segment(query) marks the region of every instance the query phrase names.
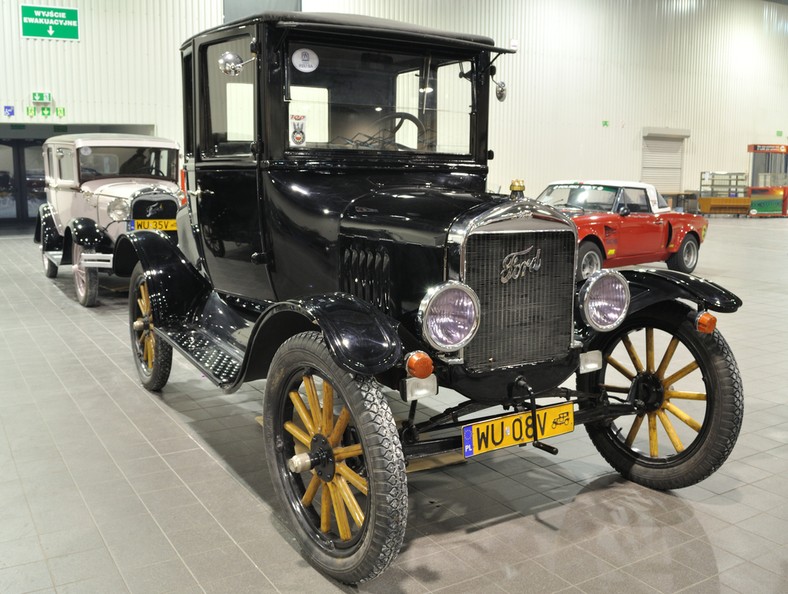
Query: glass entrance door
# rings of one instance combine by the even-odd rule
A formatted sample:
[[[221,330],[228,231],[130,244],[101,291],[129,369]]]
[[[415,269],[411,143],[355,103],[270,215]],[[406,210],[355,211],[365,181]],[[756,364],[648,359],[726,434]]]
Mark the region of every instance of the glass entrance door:
[[[34,219],[37,215],[39,206],[46,202],[42,148],[42,141],[14,140],[1,140],[0,145],[0,220],[25,220]]]

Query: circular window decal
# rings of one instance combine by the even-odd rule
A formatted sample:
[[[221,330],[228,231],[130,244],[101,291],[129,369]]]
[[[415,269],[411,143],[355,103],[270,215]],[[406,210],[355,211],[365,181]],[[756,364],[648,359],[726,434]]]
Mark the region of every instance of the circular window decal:
[[[88,156],[92,154],[92,148],[87,146],[84,146],[79,149],[80,154],[84,156]]]
[[[301,48],[294,51],[291,58],[294,67],[301,72],[311,72],[317,69],[319,62],[319,58],[315,52],[307,48]]]

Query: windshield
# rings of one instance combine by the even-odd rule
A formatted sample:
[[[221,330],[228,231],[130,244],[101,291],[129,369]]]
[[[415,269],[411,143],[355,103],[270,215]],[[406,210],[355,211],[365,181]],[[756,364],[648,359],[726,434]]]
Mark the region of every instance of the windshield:
[[[124,147],[98,146],[94,147],[84,146],[78,150],[78,162],[81,182],[110,177],[128,176],[161,179],[176,181],[176,174],[178,153],[177,149],[170,149],[146,147]]]
[[[561,184],[547,187],[537,199],[542,202],[558,208],[576,209],[584,211],[601,212],[608,212],[612,211],[617,192],[617,188],[612,187],[574,184]]]
[[[473,101],[473,84],[475,69],[473,55],[464,56],[340,47],[310,42],[293,40],[288,45],[287,64],[288,144],[291,150],[308,149],[333,149],[391,151],[410,151],[420,153],[470,154]]]

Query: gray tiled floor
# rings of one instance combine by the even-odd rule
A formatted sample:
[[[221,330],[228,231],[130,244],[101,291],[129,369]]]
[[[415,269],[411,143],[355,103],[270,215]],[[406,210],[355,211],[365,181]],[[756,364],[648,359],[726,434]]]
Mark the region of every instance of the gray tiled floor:
[[[352,592],[320,575],[301,558],[291,536],[273,511],[256,417],[260,409],[262,381],[226,397],[177,356],[170,382],[159,398],[139,388],[127,345],[126,294],[102,288],[99,307],[86,311],[75,302],[70,270],[64,267],[55,281],[44,278],[30,231],[0,229],[0,592]],[[736,291],[746,302],[740,313],[720,316],[719,326],[736,354],[744,378],[746,410],[743,432],[730,460],[716,474],[698,486],[671,493],[654,492],[620,480],[594,450],[582,429],[556,440],[561,452],[555,457],[528,448],[489,454],[464,465],[409,474],[410,510],[405,546],[393,566],[380,578],[356,589],[361,592],[743,592],[788,592],[788,408],[785,388],[788,311],[788,220],[714,218],[697,273]]]

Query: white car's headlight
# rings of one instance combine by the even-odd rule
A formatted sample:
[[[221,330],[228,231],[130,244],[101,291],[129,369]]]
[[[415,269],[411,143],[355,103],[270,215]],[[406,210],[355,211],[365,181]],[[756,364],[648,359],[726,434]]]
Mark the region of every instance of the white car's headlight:
[[[108,216],[114,221],[128,220],[130,217],[130,213],[129,204],[127,200],[123,198],[117,198],[111,201],[107,208]]]
[[[612,270],[601,270],[591,275],[582,286],[579,296],[581,313],[586,324],[595,330],[602,332],[610,331],[618,327],[627,315],[630,301],[630,295],[628,283],[620,273]]]
[[[437,350],[447,352],[459,350],[470,342],[478,329],[480,312],[479,299],[471,288],[454,280],[430,289],[422,300],[419,310],[419,318],[421,322],[423,338]]]

